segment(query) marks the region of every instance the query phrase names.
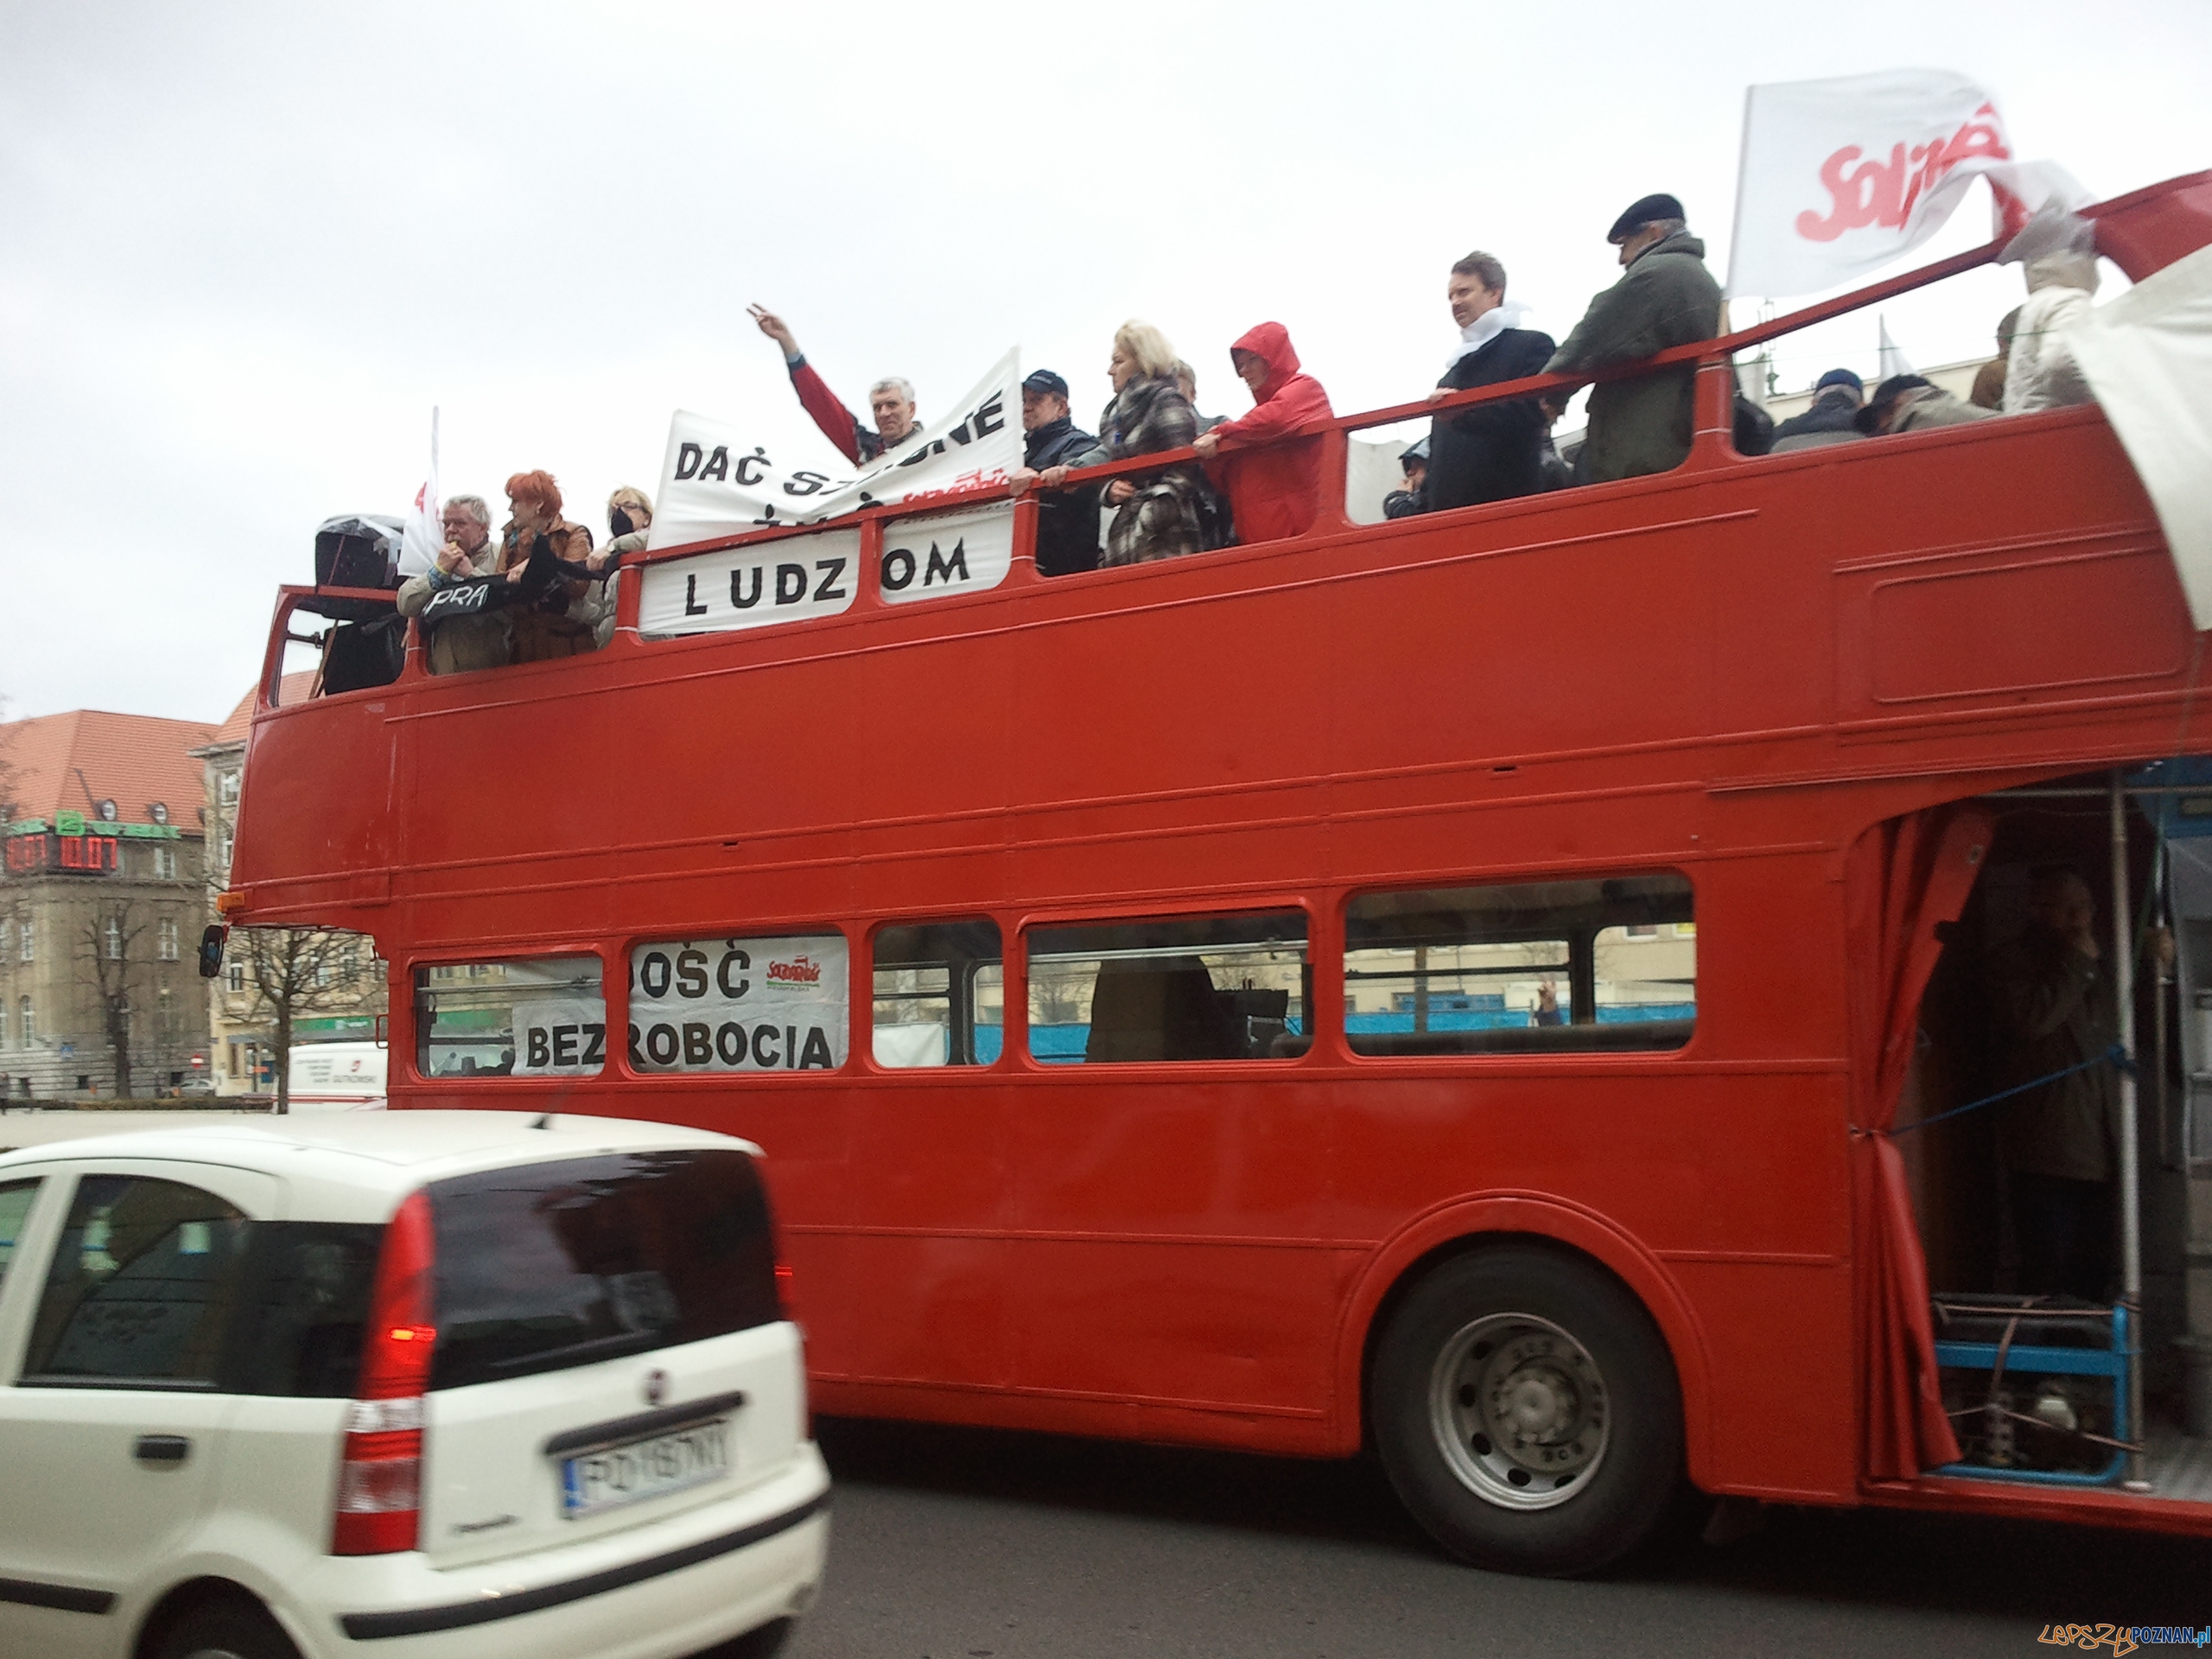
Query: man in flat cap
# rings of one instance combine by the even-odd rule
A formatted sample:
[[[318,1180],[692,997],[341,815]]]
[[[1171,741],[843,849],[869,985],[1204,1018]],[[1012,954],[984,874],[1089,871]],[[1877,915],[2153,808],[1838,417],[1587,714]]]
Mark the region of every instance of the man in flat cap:
[[[1636,202],[1615,221],[1607,238],[1618,247],[1624,277],[1593,298],[1583,319],[1544,367],[1545,373],[1581,372],[1649,357],[1669,348],[1712,339],[1719,333],[1720,289],[1703,263],[1704,243],[1688,232],[1683,207],[1673,195],[1652,194]],[[1669,471],[1688,457],[1694,431],[1695,365],[1683,362],[1645,376],[1601,382],[1590,393],[1587,435],[1579,467],[1581,482],[1599,482]]]
[[[1039,574],[1052,576],[1096,569],[1099,556],[1099,486],[1046,493],[1040,498],[1035,556]],[[1096,444],[1095,436],[1073,426],[1066,381],[1050,369],[1038,369],[1022,381],[1022,418],[1026,435],[1025,469],[1033,472],[1069,462]]]

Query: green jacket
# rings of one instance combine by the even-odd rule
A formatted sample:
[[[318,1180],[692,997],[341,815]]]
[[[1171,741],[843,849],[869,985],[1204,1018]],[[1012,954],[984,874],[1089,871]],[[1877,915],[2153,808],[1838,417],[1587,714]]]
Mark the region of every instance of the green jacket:
[[[1548,373],[1582,372],[1651,356],[1665,349],[1714,338],[1718,333],[1721,290],[1703,264],[1704,243],[1685,232],[1660,240],[1637,257],[1615,285],[1595,296],[1580,322],[1545,366]],[[1602,383],[1592,389],[1580,473],[1582,481],[1597,482],[1669,471],[1688,458],[1694,430],[1695,365],[1686,362],[1644,377]]]

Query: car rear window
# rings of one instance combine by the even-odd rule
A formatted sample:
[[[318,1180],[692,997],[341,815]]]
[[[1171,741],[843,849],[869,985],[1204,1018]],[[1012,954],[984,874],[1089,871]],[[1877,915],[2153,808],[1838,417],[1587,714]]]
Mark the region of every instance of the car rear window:
[[[486,1172],[435,1183],[429,1188],[435,1239],[436,1338],[431,1387],[437,1390],[521,1376],[696,1341],[779,1319],[768,1206],[751,1158],[743,1152],[703,1149],[610,1154]]]

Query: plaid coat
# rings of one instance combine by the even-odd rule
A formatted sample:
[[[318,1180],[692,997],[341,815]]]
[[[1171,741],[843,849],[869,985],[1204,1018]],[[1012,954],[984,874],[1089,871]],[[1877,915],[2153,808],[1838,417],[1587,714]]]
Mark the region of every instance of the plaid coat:
[[[1205,486],[1202,471],[1193,464],[1183,464],[1132,478],[1138,493],[1119,507],[1109,526],[1101,567],[1121,565],[1196,553],[1204,548],[1197,500]],[[1198,434],[1197,418],[1171,377],[1134,378],[1108,404],[1101,416],[1099,445],[1066,464],[1087,466],[1190,446]]]

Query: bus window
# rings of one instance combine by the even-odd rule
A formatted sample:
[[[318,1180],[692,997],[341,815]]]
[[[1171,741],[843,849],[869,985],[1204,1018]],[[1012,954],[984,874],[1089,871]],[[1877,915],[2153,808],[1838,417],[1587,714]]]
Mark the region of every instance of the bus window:
[[[582,1077],[599,1075],[606,1063],[606,1020],[600,961],[594,957],[537,958],[416,967],[414,973],[419,1075],[436,1078],[493,1076]]]
[[[700,938],[640,944],[631,951],[627,1055],[632,1068],[645,1073],[675,1073],[830,1070],[843,1066],[848,1052],[848,951],[841,933],[797,936]]]
[[[885,927],[876,934],[873,946],[873,1056],[880,1067],[904,1068],[992,1064],[1002,1049],[1003,987],[1001,935],[995,922],[978,920]]]
[[[1307,931],[1302,912],[1274,914],[1097,924],[1036,929],[1028,932],[1028,1038],[1031,1058],[1048,1064],[1290,1058],[1303,1049]]]
[[[1353,1053],[1380,1056],[1602,1050],[1669,1050],[1688,1043],[1695,1017],[1695,937],[1690,884],[1680,874],[1664,874],[1362,895],[1347,906],[1344,966],[1345,1033]]]

